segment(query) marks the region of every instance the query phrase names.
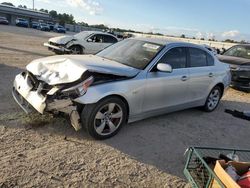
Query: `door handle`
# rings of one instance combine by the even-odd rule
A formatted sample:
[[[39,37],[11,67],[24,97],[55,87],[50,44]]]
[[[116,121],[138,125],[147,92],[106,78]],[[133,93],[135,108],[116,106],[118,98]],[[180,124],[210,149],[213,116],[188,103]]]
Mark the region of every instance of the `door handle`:
[[[215,75],[213,73],[209,73],[209,77],[213,77]]]
[[[181,79],[183,81],[187,81],[188,79],[188,77],[186,76],[182,76]]]

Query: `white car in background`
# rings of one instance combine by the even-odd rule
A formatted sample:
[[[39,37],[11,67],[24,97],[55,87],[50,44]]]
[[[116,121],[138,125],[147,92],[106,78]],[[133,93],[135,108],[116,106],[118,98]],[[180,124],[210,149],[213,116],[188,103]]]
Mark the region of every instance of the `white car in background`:
[[[115,43],[119,41],[118,40],[115,36],[108,33],[101,32],[95,31],[84,31],[72,36],[62,36],[51,38],[49,39],[48,43],[44,43],[44,46],[48,47],[48,49],[56,53],[57,54],[94,54]]]

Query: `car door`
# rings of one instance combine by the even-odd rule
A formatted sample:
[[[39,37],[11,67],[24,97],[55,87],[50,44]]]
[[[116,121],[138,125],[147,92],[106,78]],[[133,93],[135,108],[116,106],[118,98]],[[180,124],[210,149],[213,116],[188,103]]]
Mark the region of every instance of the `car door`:
[[[191,47],[193,48],[188,48],[188,58],[189,74],[190,79],[189,86],[190,93],[189,97],[189,101],[197,101],[202,100],[207,97],[210,91],[209,92],[211,83],[212,84],[215,77],[214,68],[214,58],[204,50],[197,48],[195,48]]]
[[[188,89],[189,75],[187,67],[187,53],[185,47],[178,47],[170,49],[166,52],[151,71],[147,73],[147,78],[145,91],[145,95],[143,107],[144,112],[157,110],[174,107],[184,104],[187,102]],[[165,63],[171,65],[173,70],[171,73],[162,72],[158,71],[156,67],[158,63]]]
[[[94,54],[100,51],[104,48],[103,45],[103,35],[101,34],[95,34],[91,36],[86,39],[86,44],[84,46],[85,50],[85,54],[86,53]]]

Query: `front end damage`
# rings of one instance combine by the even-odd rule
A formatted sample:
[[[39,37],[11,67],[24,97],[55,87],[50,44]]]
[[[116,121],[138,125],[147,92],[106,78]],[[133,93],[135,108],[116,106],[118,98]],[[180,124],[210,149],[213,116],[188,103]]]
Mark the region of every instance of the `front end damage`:
[[[27,113],[31,113],[32,111],[36,111],[43,115],[46,112],[57,114],[64,113],[69,115],[73,127],[77,130],[81,129],[80,116],[81,111],[88,102],[81,103],[81,99],[85,94],[90,86],[91,87],[101,84],[129,79],[137,75],[139,72],[138,70],[121,64],[114,61],[91,55],[86,56],[54,56],[35,60],[26,66],[27,71],[21,73],[16,76],[14,81],[12,94],[14,98],[21,108]]]
[[[47,42],[49,43],[44,43],[44,46],[48,48],[48,50],[54,52],[58,54],[71,54],[72,52],[67,46],[63,44],[59,44],[51,42]]]
[[[79,105],[74,100],[85,93],[89,85],[93,83],[93,77],[90,77],[84,81],[79,80],[79,84],[75,83],[62,85],[57,85],[51,86],[42,81],[37,79],[33,74],[27,71],[17,75],[14,81],[12,94],[15,100],[24,111],[28,114],[35,111],[39,112],[40,114],[44,114],[44,112],[52,113],[57,114],[61,112],[69,115],[72,125],[76,131],[81,130],[80,117],[78,110]],[[70,87],[75,84],[77,86]]]
[[[30,72],[26,71],[17,75],[14,81],[12,94],[15,100],[20,107],[28,114],[29,114],[35,111],[39,112],[40,114],[44,114],[45,112],[55,114],[63,113],[69,116],[71,124],[77,132],[79,130],[82,128],[80,121],[80,116],[81,110],[84,106],[84,104],[80,104],[74,101],[78,98],[84,95],[90,85],[96,85],[113,81],[123,80],[129,78],[127,77],[96,73],[85,72],[80,79],[74,82],[70,83],[54,85],[48,85],[45,81],[39,80]]]

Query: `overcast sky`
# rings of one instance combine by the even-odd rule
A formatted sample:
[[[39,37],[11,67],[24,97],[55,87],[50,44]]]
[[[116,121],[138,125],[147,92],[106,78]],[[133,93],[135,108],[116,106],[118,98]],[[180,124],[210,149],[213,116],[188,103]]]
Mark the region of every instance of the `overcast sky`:
[[[39,9],[44,8],[50,10],[55,10],[59,12],[71,14],[75,17],[76,21],[83,21],[92,24],[104,24],[113,27],[119,27],[127,29],[133,29],[148,32],[158,32],[170,35],[179,35],[184,34],[188,36],[210,38],[214,37],[219,40],[225,39],[246,40],[250,41],[250,25],[247,19],[250,15],[250,0],[35,0],[35,8]],[[32,8],[32,0],[10,0],[8,1],[17,6],[21,4],[25,5],[29,8]],[[7,0],[0,0],[0,2],[6,2]]]

